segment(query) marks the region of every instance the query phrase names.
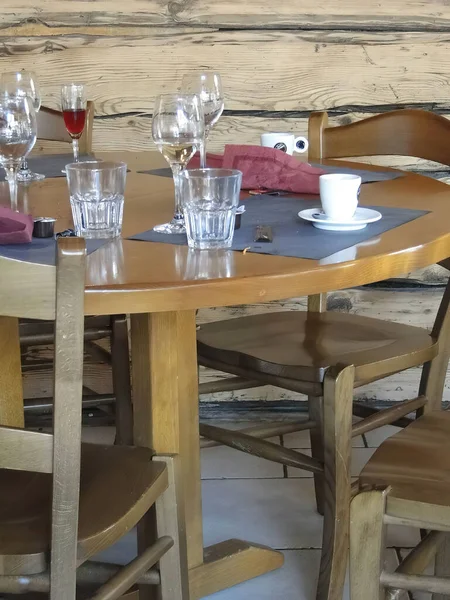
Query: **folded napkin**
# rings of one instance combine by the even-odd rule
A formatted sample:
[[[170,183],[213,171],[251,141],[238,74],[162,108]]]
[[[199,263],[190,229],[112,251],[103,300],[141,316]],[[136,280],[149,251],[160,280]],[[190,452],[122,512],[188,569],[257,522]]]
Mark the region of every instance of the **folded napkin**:
[[[15,244],[30,243],[32,239],[33,225],[34,225],[33,216],[16,212],[6,207],[0,207],[0,245],[11,244]]]
[[[301,162],[291,156],[279,150],[260,146],[226,145],[224,155],[208,154],[207,159],[207,167],[214,168],[237,169],[243,172],[242,189],[254,189],[265,188],[271,190],[281,190],[296,193],[319,194],[319,177],[326,171]],[[189,162],[189,168],[198,168],[200,162],[197,155]]]

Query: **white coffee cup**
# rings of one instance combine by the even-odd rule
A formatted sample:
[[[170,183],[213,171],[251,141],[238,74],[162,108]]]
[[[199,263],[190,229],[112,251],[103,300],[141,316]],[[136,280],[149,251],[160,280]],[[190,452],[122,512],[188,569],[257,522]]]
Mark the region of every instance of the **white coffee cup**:
[[[351,220],[356,210],[358,203],[358,199],[361,183],[361,177],[357,175],[336,173],[334,174],[327,174],[321,175],[319,179],[320,191],[320,197],[323,210],[327,217],[334,221],[346,221]]]
[[[265,133],[261,135],[261,145],[267,147],[275,148],[291,155],[295,152],[299,153],[303,153],[307,151],[309,146],[307,138],[300,136],[296,137],[292,134],[286,133]]]

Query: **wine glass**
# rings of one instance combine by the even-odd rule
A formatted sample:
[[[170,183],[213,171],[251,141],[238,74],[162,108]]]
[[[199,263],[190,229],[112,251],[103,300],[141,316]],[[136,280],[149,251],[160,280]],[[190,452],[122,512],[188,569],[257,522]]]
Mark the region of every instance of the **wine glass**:
[[[204,141],[201,146],[200,151],[200,162],[201,168],[206,168],[206,144],[210,131],[218,121],[224,109],[224,100],[220,73],[209,71],[197,73],[182,76],[182,93],[199,94],[202,103],[205,122],[205,132]]]
[[[74,161],[79,163],[79,145],[78,141],[82,134],[85,127],[86,120],[87,104],[85,89],[84,84],[74,83],[71,83],[61,86],[61,102],[63,117],[66,129],[72,139]]]
[[[30,99],[26,96],[13,96],[3,93],[0,97],[0,163],[6,171],[6,177],[9,185],[11,206],[12,210],[17,210],[17,173],[22,162],[32,149],[36,141],[37,131],[36,114]]]
[[[32,72],[28,71],[19,71],[17,72],[10,72],[2,73],[0,77],[0,88],[1,92],[10,95],[27,96],[30,100],[36,113],[40,110],[41,104],[41,97],[40,90],[36,75]],[[45,175],[32,172],[29,168],[25,157],[22,163],[16,179],[21,182],[30,182],[44,179]]]
[[[175,213],[171,222],[155,226],[154,230],[160,233],[185,233],[185,225],[181,205],[181,192],[179,175],[200,146],[204,137],[204,120],[201,102],[197,95],[185,95],[175,94],[159,96],[156,100],[152,123],[152,133],[154,142],[172,169],[175,189]]]

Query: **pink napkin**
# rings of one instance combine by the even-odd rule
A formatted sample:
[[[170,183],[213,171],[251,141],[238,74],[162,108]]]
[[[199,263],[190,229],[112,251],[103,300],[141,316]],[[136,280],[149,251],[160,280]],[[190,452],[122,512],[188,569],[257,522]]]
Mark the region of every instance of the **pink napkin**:
[[[296,193],[319,194],[319,178],[325,171],[301,162],[289,155],[279,150],[260,146],[226,145],[224,155],[208,154],[207,161],[208,167],[216,168],[237,169],[243,172],[242,189],[254,189],[265,188],[271,190],[281,190]],[[197,155],[189,162],[189,168],[198,168]]]
[[[34,222],[31,215],[24,214],[13,211],[9,208],[5,207],[0,207],[0,244],[18,244],[31,242]]]

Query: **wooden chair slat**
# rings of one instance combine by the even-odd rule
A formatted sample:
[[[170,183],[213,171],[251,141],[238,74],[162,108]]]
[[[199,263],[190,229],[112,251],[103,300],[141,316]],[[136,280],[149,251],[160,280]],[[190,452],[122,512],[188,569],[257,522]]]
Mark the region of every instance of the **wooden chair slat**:
[[[53,436],[49,434],[15,428],[0,427],[0,469],[5,468],[16,470],[31,471],[43,473],[52,473],[53,469]]]

